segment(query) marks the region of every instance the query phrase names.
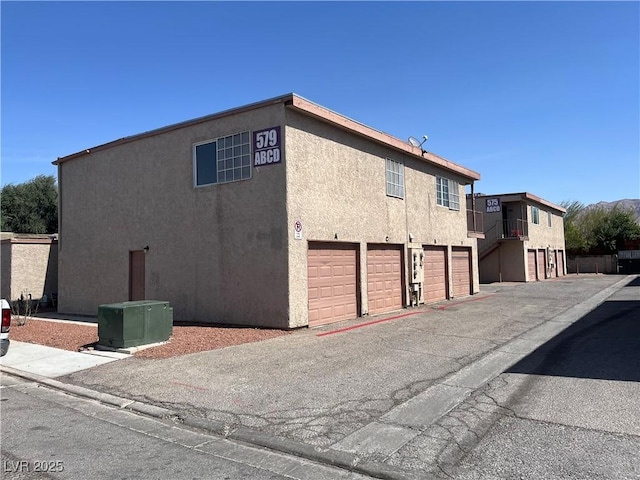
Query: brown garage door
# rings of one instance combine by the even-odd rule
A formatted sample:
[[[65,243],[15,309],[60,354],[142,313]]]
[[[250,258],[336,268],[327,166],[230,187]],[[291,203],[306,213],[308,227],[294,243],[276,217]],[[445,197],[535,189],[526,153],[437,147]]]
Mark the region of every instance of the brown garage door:
[[[564,276],[565,272],[564,265],[564,251],[560,250],[559,249],[556,253],[557,257],[557,270],[558,276]]]
[[[402,256],[402,247],[398,247],[385,245],[381,246],[369,245],[367,253],[367,278],[369,313],[373,314],[386,312],[403,308]]]
[[[452,251],[452,263],[453,285],[453,297],[455,298],[471,295],[471,250],[467,248],[454,247]]]
[[[447,254],[446,247],[426,246],[424,248],[424,299],[426,303],[431,303],[447,299],[447,277],[446,262]]]
[[[528,280],[531,281],[536,281],[537,277],[536,270],[536,251],[534,250],[528,250],[528,256],[527,260],[528,264]]]
[[[538,280],[542,280],[546,278],[546,269],[545,254],[544,250],[538,250],[537,252],[538,264],[537,262]]]
[[[314,326],[358,317],[357,298],[357,249],[355,245],[332,244],[320,244],[310,243],[308,253],[308,291],[309,325]]]

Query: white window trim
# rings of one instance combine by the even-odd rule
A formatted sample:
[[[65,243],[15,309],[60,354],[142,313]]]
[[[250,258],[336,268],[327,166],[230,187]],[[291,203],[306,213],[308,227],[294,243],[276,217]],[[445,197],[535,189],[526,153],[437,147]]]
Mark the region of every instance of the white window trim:
[[[389,158],[385,158],[385,187],[386,195],[390,197],[394,198],[405,199],[405,185],[404,168],[404,164]],[[397,175],[400,181],[399,183],[393,182],[390,178],[391,175]],[[389,169],[390,164],[398,166],[398,172],[393,171]],[[390,188],[392,190],[396,189],[400,189],[400,194],[396,194],[394,191],[390,192]]]
[[[253,174],[252,139],[251,130],[243,130],[243,131],[197,142],[192,144],[193,183],[193,188],[211,187],[211,186],[250,180]],[[217,152],[219,147],[218,143],[220,139],[231,137],[238,134],[242,135],[244,133],[249,133],[249,143],[248,141],[249,149],[249,177],[236,180],[220,182],[197,184],[197,162],[196,147],[216,142],[216,150]],[[216,155],[216,177],[218,178],[219,173],[217,163],[219,159],[218,155]]]
[[[460,183],[442,175],[436,175],[435,184],[436,182],[436,204],[453,211],[461,211],[460,198]],[[438,194],[439,190],[439,182],[441,187],[440,190],[441,194],[440,199]],[[446,192],[444,191],[446,182]]]
[[[531,206],[531,223],[537,225],[541,224],[540,223],[540,213],[539,208],[535,206]],[[537,211],[537,215],[535,214]]]

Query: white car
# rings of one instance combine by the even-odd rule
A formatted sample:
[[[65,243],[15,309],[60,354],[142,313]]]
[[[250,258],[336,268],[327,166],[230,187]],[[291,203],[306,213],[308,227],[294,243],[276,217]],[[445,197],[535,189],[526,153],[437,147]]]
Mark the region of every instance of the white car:
[[[2,320],[0,334],[0,356],[4,356],[8,351],[10,342],[9,338],[9,334],[11,322],[11,311],[9,303],[4,299],[1,300],[2,308]]]

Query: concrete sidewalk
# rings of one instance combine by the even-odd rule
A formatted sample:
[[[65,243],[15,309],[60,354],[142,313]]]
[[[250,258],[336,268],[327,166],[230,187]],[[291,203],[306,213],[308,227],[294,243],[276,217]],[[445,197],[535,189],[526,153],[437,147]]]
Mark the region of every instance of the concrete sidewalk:
[[[538,283],[510,285],[498,284],[483,286],[481,295],[391,315],[302,331],[270,340],[163,360],[128,359],[60,377],[52,387],[78,389],[150,406],[159,415],[178,415],[188,425],[208,429],[227,437],[280,450],[382,478],[425,478],[421,472],[400,470],[390,462],[394,455],[469,395],[592,310],[636,276],[596,276],[565,277]]]
[[[54,378],[69,374],[126,358],[130,356],[122,353],[103,351],[75,352],[34,344],[11,340],[9,351],[5,356],[0,358],[0,366],[8,367],[48,378]]]

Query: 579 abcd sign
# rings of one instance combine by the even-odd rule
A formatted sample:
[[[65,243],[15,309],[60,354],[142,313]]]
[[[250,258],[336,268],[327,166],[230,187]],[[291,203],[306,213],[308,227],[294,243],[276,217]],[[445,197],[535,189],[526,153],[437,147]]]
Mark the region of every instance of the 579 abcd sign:
[[[254,167],[276,164],[281,162],[281,130],[279,126],[253,132],[253,145]]]

